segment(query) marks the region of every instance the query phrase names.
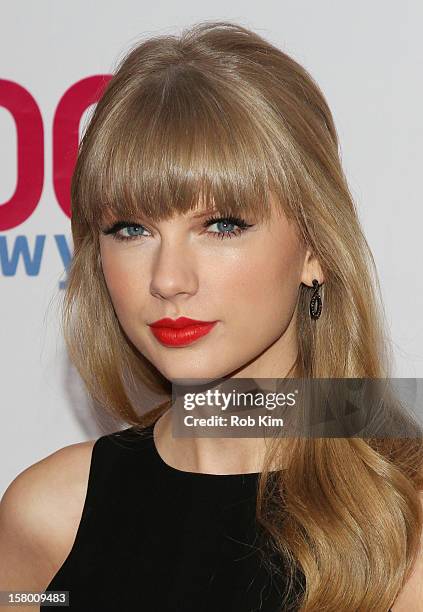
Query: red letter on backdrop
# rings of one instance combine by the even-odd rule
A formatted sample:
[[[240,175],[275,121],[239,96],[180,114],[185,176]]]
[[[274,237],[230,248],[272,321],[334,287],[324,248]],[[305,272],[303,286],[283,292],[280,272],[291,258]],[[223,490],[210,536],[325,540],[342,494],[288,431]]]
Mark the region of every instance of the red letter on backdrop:
[[[29,218],[37,206],[42,193],[44,177],[44,141],[42,116],[35,100],[26,89],[14,82],[0,79],[0,105],[10,111],[15,122],[17,137],[17,182],[15,191],[11,198],[0,206],[0,231],[8,230],[20,225]]]
[[[70,184],[76,161],[79,143],[79,126],[82,115],[87,108],[98,101],[112,75],[97,75],[80,80],[69,88],[64,94],[59,102],[54,116],[53,127],[53,184],[58,203],[67,216],[71,217]]]

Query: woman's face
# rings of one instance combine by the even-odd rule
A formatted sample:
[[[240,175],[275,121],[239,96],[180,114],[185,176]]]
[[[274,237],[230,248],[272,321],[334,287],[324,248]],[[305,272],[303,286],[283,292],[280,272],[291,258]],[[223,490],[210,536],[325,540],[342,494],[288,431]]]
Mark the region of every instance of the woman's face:
[[[276,208],[274,200],[271,221],[258,223],[252,218],[243,219],[250,227],[241,232],[239,225],[225,219],[204,224],[213,215],[199,209],[156,224],[140,217],[113,234],[100,234],[100,251],[104,276],[116,314],[127,335],[140,352],[170,381],[191,378],[215,379],[228,376],[252,378],[281,378],[288,372],[297,354],[295,322],[296,302],[301,281],[311,286],[313,278],[324,281],[317,261],[298,241],[294,228]],[[176,319],[183,316],[207,322],[218,321],[207,334],[186,345],[168,346],[154,336],[149,324],[165,317]],[[117,241],[116,236],[131,237],[128,241]]]

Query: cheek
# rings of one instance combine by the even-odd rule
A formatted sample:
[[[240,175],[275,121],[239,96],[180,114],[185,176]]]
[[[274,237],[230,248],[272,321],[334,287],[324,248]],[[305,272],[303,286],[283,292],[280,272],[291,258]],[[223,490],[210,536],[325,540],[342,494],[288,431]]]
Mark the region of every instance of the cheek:
[[[227,312],[230,319],[239,323],[237,327],[242,333],[254,331],[255,338],[261,337],[268,338],[278,334],[288,326],[296,306],[300,281],[299,260],[295,250],[282,250],[279,246],[278,250],[269,249],[253,259],[240,262],[241,272],[235,275],[234,283],[225,282],[226,292],[230,297],[230,307]],[[281,254],[275,259],[275,252]]]
[[[125,253],[111,255],[106,248],[100,249],[103,273],[110,296],[112,302],[119,320],[123,323],[126,318],[131,315],[131,310],[139,312],[140,308],[140,300],[145,294],[143,284],[144,275],[137,272],[137,267]]]

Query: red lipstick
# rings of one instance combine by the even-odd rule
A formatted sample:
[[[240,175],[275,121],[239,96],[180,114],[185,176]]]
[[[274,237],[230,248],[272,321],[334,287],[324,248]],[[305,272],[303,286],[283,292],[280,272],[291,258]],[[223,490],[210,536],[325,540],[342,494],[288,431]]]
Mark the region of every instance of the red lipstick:
[[[168,346],[182,346],[190,344],[199,338],[210,332],[218,321],[209,322],[196,320],[185,317],[179,317],[176,321],[166,317],[150,324],[153,335],[162,343]]]

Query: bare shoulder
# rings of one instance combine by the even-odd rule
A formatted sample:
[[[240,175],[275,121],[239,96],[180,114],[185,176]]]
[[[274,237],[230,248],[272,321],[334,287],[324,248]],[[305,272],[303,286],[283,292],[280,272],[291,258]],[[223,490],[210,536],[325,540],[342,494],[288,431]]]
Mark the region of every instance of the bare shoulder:
[[[86,495],[92,452],[95,439],[63,447],[25,469],[11,482],[4,494],[0,506],[0,590],[24,589],[29,590],[44,590],[67,556],[73,544],[81,517]]]
[[[420,547],[419,552],[415,561],[411,575],[405,583],[396,600],[392,608],[392,612],[409,612],[413,609],[413,612],[423,612],[423,532],[422,530],[420,541]],[[423,513],[423,491],[420,491],[420,500]]]

